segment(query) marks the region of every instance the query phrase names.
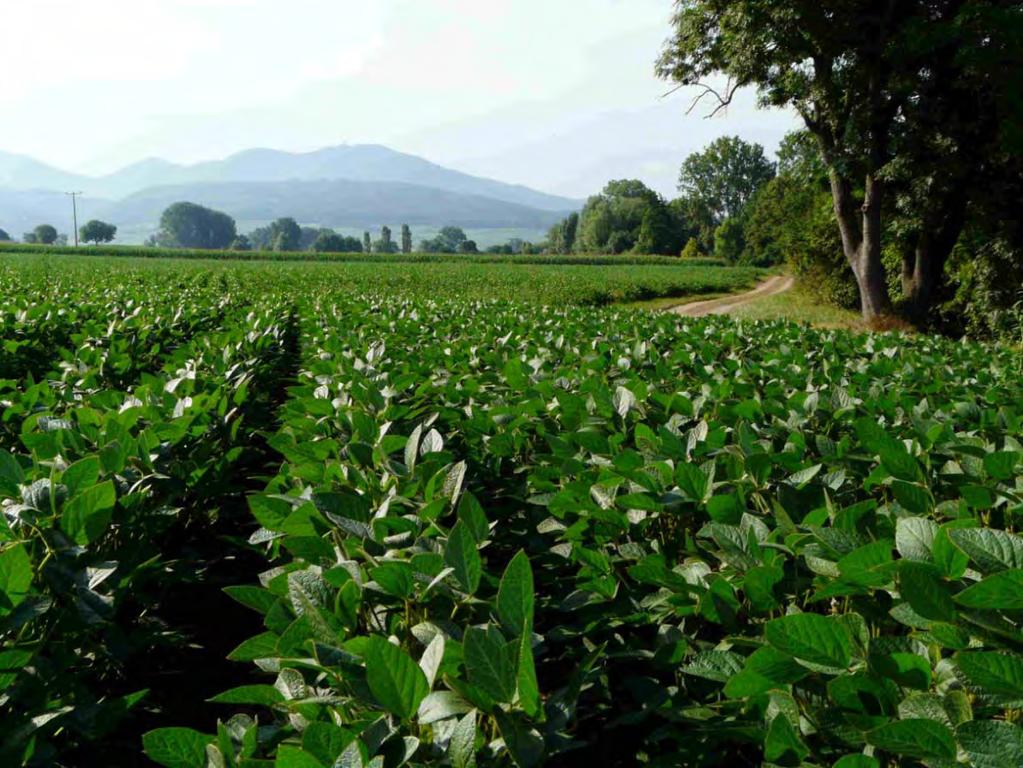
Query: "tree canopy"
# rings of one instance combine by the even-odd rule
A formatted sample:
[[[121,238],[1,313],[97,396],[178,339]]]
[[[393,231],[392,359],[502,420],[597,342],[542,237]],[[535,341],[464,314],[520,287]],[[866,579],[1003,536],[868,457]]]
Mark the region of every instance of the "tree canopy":
[[[1023,13],[1018,2],[1000,0],[677,0],[671,37],[658,63],[659,75],[718,98],[718,107],[728,104],[737,87],[756,86],[763,105],[795,108],[816,140],[826,166],[843,252],[858,284],[863,315],[868,319],[887,312],[892,305],[882,259],[884,223],[892,214],[891,195],[900,193],[903,212],[915,230],[904,244],[904,293],[919,313],[932,303],[935,284],[965,224],[970,199],[982,190],[1002,157],[1020,148],[1023,122],[1020,82],[1023,64]],[[706,80],[721,73],[729,77],[728,89],[712,88]]]
[[[706,208],[715,224],[720,225],[724,220],[741,214],[758,190],[775,176],[775,164],[768,160],[761,145],[748,143],[737,137],[723,137],[714,141],[703,151],[690,155],[683,163],[679,180],[679,190],[696,204]]]
[[[111,242],[116,238],[117,228],[115,225],[94,219],[89,221],[79,229],[80,239],[87,243],[91,242],[97,245]]]
[[[156,238],[158,243],[165,247],[208,249],[226,249],[235,240],[237,233],[234,219],[226,214],[189,202],[179,202],[168,207],[161,216],[159,233]]]

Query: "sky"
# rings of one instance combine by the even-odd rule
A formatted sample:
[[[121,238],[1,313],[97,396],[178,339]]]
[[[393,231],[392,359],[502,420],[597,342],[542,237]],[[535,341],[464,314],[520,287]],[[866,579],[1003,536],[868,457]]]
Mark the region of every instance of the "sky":
[[[756,110],[754,93],[744,93],[726,113],[708,121],[700,110],[686,116],[692,93],[663,96],[670,86],[653,76],[654,62],[669,29],[672,0],[151,0],[33,0],[5,3],[4,27],[33,33],[6,35],[0,50],[0,150],[30,156],[70,171],[101,174],[152,156],[187,163],[220,158],[256,146],[300,152],[345,143],[380,143],[458,169],[578,198],[595,192],[610,178],[639,177],[664,194],[672,194],[682,159],[721,135],[739,135],[773,150],[782,136],[798,125],[791,113]]]

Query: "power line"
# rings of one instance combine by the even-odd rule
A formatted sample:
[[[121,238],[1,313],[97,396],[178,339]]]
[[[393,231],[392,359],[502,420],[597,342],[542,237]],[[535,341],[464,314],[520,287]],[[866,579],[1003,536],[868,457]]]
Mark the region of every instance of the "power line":
[[[74,241],[76,249],[79,245],[79,233],[77,221],[77,197],[82,195],[82,192],[67,192],[66,194],[72,198],[73,209]]]

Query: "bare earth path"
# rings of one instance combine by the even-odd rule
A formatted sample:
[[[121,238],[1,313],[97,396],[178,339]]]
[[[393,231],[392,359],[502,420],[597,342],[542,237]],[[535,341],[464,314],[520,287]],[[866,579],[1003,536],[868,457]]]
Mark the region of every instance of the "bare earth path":
[[[710,315],[723,315],[755,300],[786,292],[794,286],[794,277],[783,275],[777,275],[769,278],[760,284],[753,290],[746,293],[709,300],[690,303],[671,308],[667,311],[686,317],[700,317]]]

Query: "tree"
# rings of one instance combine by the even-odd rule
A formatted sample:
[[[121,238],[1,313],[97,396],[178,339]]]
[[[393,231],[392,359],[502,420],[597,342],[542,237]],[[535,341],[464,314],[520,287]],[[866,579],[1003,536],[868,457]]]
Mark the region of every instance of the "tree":
[[[766,158],[762,145],[748,143],[737,137],[723,137],[716,140],[701,152],[692,154],[684,161],[679,180],[679,190],[695,203],[705,207],[715,224],[719,225],[726,219],[740,215],[758,190],[775,176],[775,165]]]
[[[584,252],[598,253],[603,252],[619,253],[635,248],[638,252],[676,255],[682,247],[683,233],[679,219],[661,196],[637,180],[611,181],[600,194],[589,199],[580,215],[574,239],[575,249]]]
[[[398,254],[398,244],[392,239],[391,232],[391,227],[385,226],[381,228],[381,238],[373,244],[373,250],[378,254]]]
[[[80,239],[87,243],[91,242],[97,245],[111,242],[115,239],[117,231],[117,226],[97,220],[91,220],[80,228]]]
[[[229,250],[243,252],[252,251],[252,244],[250,238],[243,234],[239,234],[232,242],[229,247]]]
[[[715,231],[715,256],[733,264],[738,263],[741,259],[746,246],[743,220],[741,216],[737,216],[726,219]]]
[[[36,226],[32,233],[33,237],[32,242],[40,244],[49,245],[56,243],[58,236],[58,232],[52,225],[46,224]]]
[[[460,227],[448,226],[441,229],[436,238],[422,241],[419,249],[425,253],[457,253],[462,252],[463,244],[468,241],[468,236]]]
[[[459,244],[459,253],[466,254],[477,254],[479,251],[477,243],[473,240],[469,239]]]
[[[401,229],[401,253],[408,254],[412,252],[413,240],[411,230],[408,224],[402,224]]]
[[[302,241],[302,230],[293,217],[282,217],[271,223],[269,235],[270,239],[270,247],[272,251],[287,252],[296,251],[300,249]]]
[[[314,252],[323,253],[341,253],[344,249],[344,243],[342,237],[331,231],[323,230],[312,244],[311,248]]]
[[[365,231],[363,234],[363,251],[366,253],[372,253],[372,243],[371,236],[369,231]]]
[[[175,248],[226,249],[237,237],[235,221],[229,215],[189,202],[179,202],[168,207],[163,213],[160,220],[160,229],[156,239],[161,246]]]
[[[566,254],[572,253],[575,246],[580,218],[579,213],[574,212],[562,221],[552,226],[548,234],[549,249],[551,253]]]
[[[757,86],[763,105],[795,108],[815,138],[829,174],[829,184],[844,256],[857,281],[863,317],[871,319],[890,310],[891,303],[882,259],[889,179],[903,171],[902,186],[911,190],[905,210],[918,223],[913,252],[902,270],[918,313],[931,304],[934,280],[963,228],[962,207],[974,190],[982,188],[987,170],[983,154],[993,146],[1018,148],[1023,138],[1023,108],[1018,97],[1023,60],[1023,22],[1017,2],[990,0],[846,0],[677,0],[672,34],[656,67],[660,76],[719,97],[718,109],[728,103],[739,86]],[[720,94],[702,81],[721,72],[729,77],[729,88]]]
[[[10,242],[11,238],[9,234],[4,230],[0,228],[0,242]]]

